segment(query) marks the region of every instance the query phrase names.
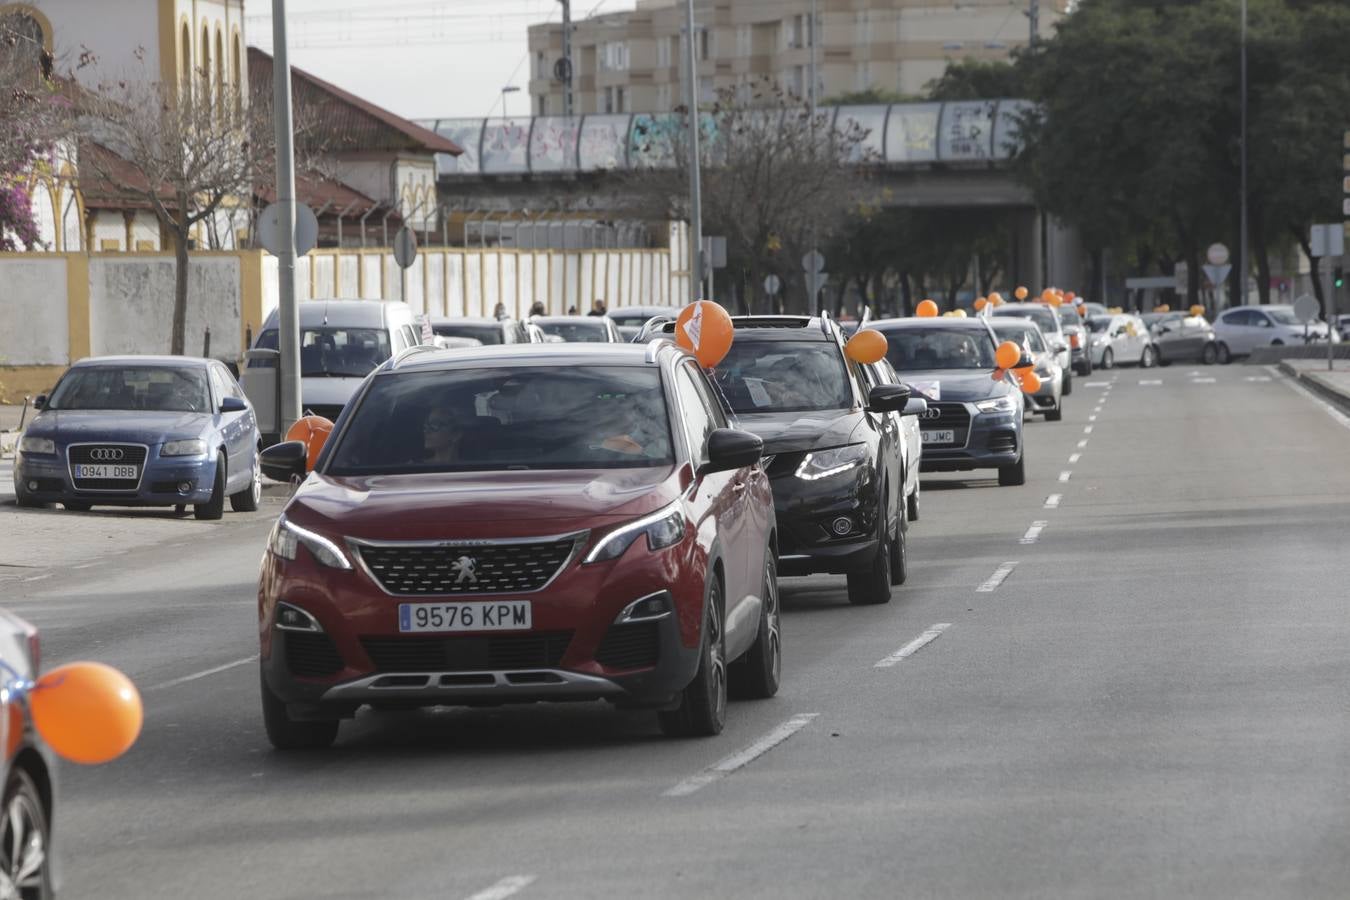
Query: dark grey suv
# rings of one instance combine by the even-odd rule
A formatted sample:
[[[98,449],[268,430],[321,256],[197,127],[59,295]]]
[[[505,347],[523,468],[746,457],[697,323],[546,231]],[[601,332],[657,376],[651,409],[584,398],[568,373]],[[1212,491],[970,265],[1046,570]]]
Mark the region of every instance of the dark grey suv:
[[[1025,484],[1025,463],[1022,429],[1024,402],[1021,392],[1006,380],[995,380],[997,340],[989,324],[982,319],[916,318],[877,321],[868,325],[888,338],[888,361],[916,395],[928,400],[928,411],[919,418],[923,441],[922,472],[963,471],[985,468],[997,468],[1000,486],[1015,486]]]

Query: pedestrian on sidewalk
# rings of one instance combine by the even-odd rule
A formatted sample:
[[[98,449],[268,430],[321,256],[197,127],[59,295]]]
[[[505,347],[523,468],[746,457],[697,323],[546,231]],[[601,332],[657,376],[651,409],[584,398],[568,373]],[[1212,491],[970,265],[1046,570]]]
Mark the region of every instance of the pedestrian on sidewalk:
[[[593,307],[589,315],[592,316],[605,316],[607,313],[607,307],[605,301],[602,299],[596,299],[594,302]]]

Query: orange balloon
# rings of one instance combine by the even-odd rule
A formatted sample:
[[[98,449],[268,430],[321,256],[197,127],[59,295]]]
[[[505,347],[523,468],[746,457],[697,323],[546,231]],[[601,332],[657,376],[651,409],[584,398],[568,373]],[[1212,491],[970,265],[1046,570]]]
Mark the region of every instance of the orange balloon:
[[[1205,311],[1205,306],[1196,304],[1190,308],[1190,312],[1193,317],[1199,317],[1204,315]]]
[[[1080,317],[1086,318],[1088,314],[1088,310],[1086,305],[1081,304],[1076,307]]]
[[[1000,369],[1010,370],[1016,367],[1022,356],[1022,348],[1016,343],[1012,341],[1005,341],[998,346],[996,357],[996,361]]]
[[[1050,288],[1045,288],[1040,295],[1041,300],[1048,303],[1054,295],[1054,291]]]
[[[1034,394],[1040,390],[1042,386],[1041,380],[1034,370],[1027,369],[1019,371],[1021,387],[1024,392],[1030,394]]]
[[[307,445],[306,469],[311,472],[327,440],[331,436],[334,426],[333,422],[321,416],[310,415],[301,418],[289,429],[285,437],[285,441],[301,441]]]
[[[963,309],[955,309],[950,314],[951,316],[957,318],[967,318],[968,316],[967,312]]]
[[[919,303],[916,309],[916,315],[919,317],[937,317],[939,313],[939,307],[932,299],[925,299]]]
[[[714,301],[701,300],[684,308],[678,315],[675,328],[677,345],[692,352],[703,368],[712,369],[726,357],[734,339],[734,327],[728,312]]]
[[[988,299],[981,297],[974,300],[974,309],[978,312],[982,311],[988,304]]]
[[[1005,301],[1001,294],[998,292],[993,292],[988,295],[989,302],[995,306],[1002,305]]]
[[[140,695],[131,680],[119,670],[98,662],[77,662],[58,667],[40,678],[27,696],[36,729],[56,753],[73,762],[90,765],[109,762],[123,755],[136,741],[143,723],[143,709]]]
[[[1020,301],[1025,300],[1029,294],[1029,292],[1027,288],[1023,286],[1018,286],[1014,292],[1014,296]]]
[[[1071,302],[1075,300],[1077,296],[1075,292],[1070,291],[1065,294],[1065,301]]]
[[[888,347],[888,342],[884,335],[877,331],[870,329],[860,329],[847,343],[845,349],[849,358],[861,364],[872,364],[878,362],[885,357]]]

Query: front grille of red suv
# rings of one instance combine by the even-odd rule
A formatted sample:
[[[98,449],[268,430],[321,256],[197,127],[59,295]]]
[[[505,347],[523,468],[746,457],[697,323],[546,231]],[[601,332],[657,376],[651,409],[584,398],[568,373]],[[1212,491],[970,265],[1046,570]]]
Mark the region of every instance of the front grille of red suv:
[[[546,586],[579,549],[584,536],[570,535],[533,542],[503,542],[481,546],[469,545],[387,544],[357,543],[356,547],[370,573],[388,593],[400,596],[425,596],[455,594],[489,594],[534,592]]]
[[[549,669],[558,667],[573,635],[571,631],[533,633],[526,635],[492,635],[439,638],[404,637],[386,638],[364,637],[361,642],[378,672],[495,671],[518,669]]]

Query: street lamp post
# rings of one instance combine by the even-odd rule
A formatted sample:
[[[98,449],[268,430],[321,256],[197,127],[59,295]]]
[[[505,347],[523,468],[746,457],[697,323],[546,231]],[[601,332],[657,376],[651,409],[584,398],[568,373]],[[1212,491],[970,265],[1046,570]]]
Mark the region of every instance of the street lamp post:
[[[507,96],[510,94],[520,92],[520,86],[508,85],[501,88],[502,112],[503,119],[509,118],[507,107]]]
[[[1240,305],[1245,304],[1247,297],[1247,263],[1249,235],[1248,207],[1248,0],[1242,0],[1241,5],[1240,93],[1240,235],[1237,249],[1236,266],[1237,287],[1235,291],[1235,297]]]
[[[698,100],[698,75],[696,66],[694,0],[686,0],[686,53],[690,188],[690,258],[689,291],[690,303],[697,302],[700,298],[703,268],[701,189],[701,163]]]
[[[280,355],[278,370],[279,386],[276,422],[279,435],[284,435],[301,416],[301,399],[299,314],[296,299],[296,267],[295,234],[296,211],[291,76],[288,55],[285,0],[272,0],[273,34],[273,97],[276,167],[276,199],[280,213],[278,258],[278,348]]]

